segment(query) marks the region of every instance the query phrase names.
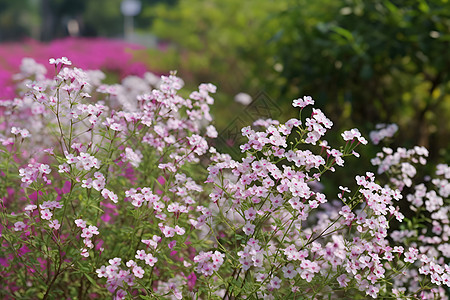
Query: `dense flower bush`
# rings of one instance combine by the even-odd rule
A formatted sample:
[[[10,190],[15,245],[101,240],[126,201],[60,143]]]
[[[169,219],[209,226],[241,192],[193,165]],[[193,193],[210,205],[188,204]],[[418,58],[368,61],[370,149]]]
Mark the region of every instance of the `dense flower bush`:
[[[243,158],[235,161],[228,155],[219,153],[210,143],[218,136],[209,109],[216,86],[201,83],[198,90],[185,97],[178,95],[184,81],[172,74],[157,81],[149,73],[142,78],[125,79],[122,85],[102,85],[102,72],[76,69],[67,58],[49,59],[57,74],[50,80],[44,76],[44,67],[28,59],[23,66],[20,87],[24,92],[20,98],[1,102],[0,165],[1,221],[0,294],[3,299],[113,298],[118,299],[281,299],[364,299],[368,297],[408,299],[445,299],[448,295],[450,268],[448,262],[450,251],[448,242],[449,222],[450,166],[440,164],[434,177],[414,187],[412,182],[417,166],[426,163],[427,150],[419,146],[409,150],[384,148],[371,162],[391,179],[383,184],[371,172],[355,173],[355,188],[341,186],[336,196],[323,194],[318,184],[328,172],[344,166],[346,157],[359,155],[355,149],[368,142],[356,128],[342,132],[343,145],[335,149],[323,138],[333,124],[319,109],[311,108],[315,101],[309,96],[292,101],[300,117],[283,123],[275,120],[259,120],[241,131],[248,141],[241,146]],[[399,211],[399,201],[407,202],[416,215],[408,219]],[[388,135],[373,133],[378,141]]]
[[[59,57],[63,55],[69,56],[74,63],[80,68],[94,70],[100,69],[101,70],[116,73],[118,77],[123,78],[129,75],[136,75],[141,76],[145,73],[146,67],[142,62],[138,62],[133,59],[133,51],[143,50],[142,46],[125,42],[120,40],[116,40],[101,38],[64,38],[66,39],[56,40],[49,43],[42,43],[32,40],[28,40],[21,43],[3,43],[0,47],[0,80],[0,99],[6,99],[15,97],[15,86],[14,82],[21,79],[11,76],[21,71],[19,65],[26,69],[27,73],[31,71],[22,61],[23,57],[29,57],[41,64],[43,69],[47,69],[47,73],[52,77],[54,73],[50,65],[47,63],[48,57]]]

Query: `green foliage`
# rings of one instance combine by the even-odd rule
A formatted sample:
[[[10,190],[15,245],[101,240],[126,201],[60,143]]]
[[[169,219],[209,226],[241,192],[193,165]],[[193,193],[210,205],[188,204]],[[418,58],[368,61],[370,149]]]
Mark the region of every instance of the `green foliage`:
[[[22,38],[29,36],[36,38],[38,33],[36,30],[37,25],[40,21],[40,17],[37,13],[37,2],[32,0],[20,1],[0,0],[0,41]]]
[[[122,33],[123,29],[123,18],[120,11],[120,6],[121,0],[97,0],[95,1],[86,1],[86,8],[83,13],[83,19],[86,25],[96,34],[103,36],[116,36]]]
[[[232,95],[236,94],[251,86],[258,90],[259,83],[249,80],[259,69],[268,66],[273,58],[269,55],[272,45],[267,43],[280,27],[280,21],[272,17],[286,8],[286,1],[259,1],[255,0],[245,1],[234,0],[226,1],[210,1],[190,0],[179,2],[176,7],[169,6],[162,4],[152,7],[145,7],[142,14],[154,18],[151,31],[161,39],[171,42],[167,50],[155,50],[151,52],[159,59],[149,62],[150,68],[158,70],[177,69],[183,77],[193,82],[206,82],[221,83],[221,90]]]
[[[322,1],[312,4],[307,1],[297,1],[284,12],[281,32],[277,41],[278,62],[283,66],[282,76],[288,80],[283,92],[289,95],[307,93],[318,94],[317,98],[328,113],[334,118],[343,114],[347,105],[351,106],[351,114],[354,122],[372,124],[379,122],[395,122],[412,130],[403,138],[413,144],[419,144],[427,146],[434,150],[448,146],[436,140],[448,137],[449,123],[441,121],[449,116],[448,101],[450,57],[443,54],[448,51],[450,32],[450,23],[448,18],[450,7],[445,1],[395,1],[379,0],[375,1],[343,0],[341,1]]]

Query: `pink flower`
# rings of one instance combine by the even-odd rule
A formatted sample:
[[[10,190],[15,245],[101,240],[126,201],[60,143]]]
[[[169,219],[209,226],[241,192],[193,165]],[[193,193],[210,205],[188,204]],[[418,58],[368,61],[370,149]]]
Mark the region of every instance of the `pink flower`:
[[[255,209],[252,207],[251,206],[248,210],[244,211],[245,218],[248,220],[254,220],[256,217],[256,213],[257,213]]]
[[[55,58],[50,58],[49,61],[50,64],[59,65],[59,64],[66,65],[72,65],[72,62],[67,59],[69,58],[65,57],[60,57],[62,58],[53,59]]]
[[[148,253],[146,257],[145,258],[145,263],[150,266],[153,267],[158,260],[157,258],[152,255],[153,254]]]
[[[26,229],[27,225],[23,222],[21,221],[19,221],[15,223],[14,226],[14,231],[21,231],[25,229]]]
[[[89,239],[90,238],[94,235],[98,235],[99,234],[98,230],[99,229],[95,226],[90,225],[88,228],[83,228],[82,231],[81,237]]]
[[[49,209],[43,209],[45,210],[41,210],[41,218],[46,220],[50,220],[53,215],[52,211],[51,213]]]
[[[301,98],[294,100],[293,101],[292,106],[294,107],[298,107],[303,108],[307,106],[308,105],[314,105],[315,101],[309,96],[304,96],[303,99]]]
[[[57,230],[59,229],[61,225],[58,220],[55,219],[55,220],[50,221],[49,226],[49,227],[54,229]]]
[[[288,265],[283,267],[282,270],[285,278],[292,279],[297,275],[297,271],[295,270],[293,265],[290,262]]]
[[[143,276],[145,272],[141,267],[137,266],[133,267],[133,272],[135,276],[139,278],[143,278]]]
[[[348,131],[346,131],[343,133],[342,134],[344,141],[352,141],[355,139],[357,139],[360,143],[365,144],[367,144],[367,140],[363,137],[362,138],[361,134],[357,128],[355,128]]]
[[[27,129],[23,129],[15,127],[12,127],[11,129],[11,133],[15,135],[16,135],[20,134],[22,137],[23,138],[31,137],[31,135]]]
[[[172,249],[176,246],[176,241],[171,241],[168,245],[169,249],[173,250]]]
[[[32,204],[28,204],[30,205],[25,206],[24,210],[28,212],[35,211],[33,210],[37,209],[37,206]]]
[[[121,300],[126,298],[127,294],[127,292],[125,290],[121,289],[119,289],[116,294],[114,298],[112,299],[117,300]]]
[[[372,297],[372,298],[376,298],[378,294],[379,290],[379,287],[377,286],[370,285],[366,291],[366,294]]]
[[[214,273],[212,272],[218,271],[224,260],[225,254],[220,253],[219,251],[215,251],[214,253],[211,251],[205,252],[201,251],[198,255],[194,257],[194,262],[198,263],[198,265],[196,269],[196,271],[205,275],[206,276],[210,276]]]
[[[121,263],[122,259],[120,258],[116,258],[118,257],[111,259],[107,262],[109,262],[111,266],[119,266]]]
[[[137,254],[135,256],[136,260],[137,259],[143,260],[146,259],[147,255],[144,250],[137,250]]]
[[[243,230],[246,235],[252,235],[254,232],[256,226],[248,222],[244,225]]]
[[[82,248],[81,250],[80,248],[81,254],[80,252],[81,256],[85,257],[89,257],[89,253],[87,249],[86,248]]]
[[[118,201],[118,196],[114,193],[105,188],[101,191],[102,196],[106,199],[109,198],[112,202],[117,203]]]
[[[262,282],[267,278],[267,274],[261,273],[255,273],[255,280],[258,282]]]
[[[161,239],[161,237],[154,235],[152,239],[150,240],[141,240],[141,242],[142,242],[147,245],[147,246],[152,247],[155,249],[157,248],[158,244],[158,243]]]
[[[192,272],[188,275],[187,280],[188,280],[187,284],[190,291],[192,291],[195,286],[197,279],[197,277],[194,272]]]
[[[337,276],[337,280],[340,286],[342,287],[346,287],[348,286],[348,282],[350,282],[350,279],[347,278],[346,274],[343,274],[338,277]]]
[[[440,285],[442,284],[442,281],[441,276],[438,275],[440,274],[434,273],[432,274],[431,275],[431,281],[433,284]]]
[[[81,219],[77,219],[76,221],[75,219],[75,223],[77,227],[82,228],[82,229],[86,227],[86,221],[85,221]]]
[[[396,252],[400,254],[402,254],[404,250],[405,249],[401,246],[395,246],[392,251],[392,252]]]
[[[174,236],[176,232],[175,229],[169,226],[164,226],[160,227],[161,232],[163,233],[165,237],[172,237]]]
[[[303,280],[304,278],[307,282],[311,282],[314,276],[314,274],[306,270],[303,270],[300,275]]]
[[[405,256],[404,259],[405,262],[409,262],[412,263],[417,260],[417,256],[414,254],[410,252],[405,252],[404,255]]]
[[[443,273],[441,277],[442,285],[447,285],[445,286],[450,287],[450,275],[446,273]]]
[[[384,260],[385,259],[389,261],[392,261],[394,257],[391,252],[385,252],[384,256]]]
[[[185,229],[177,225],[176,225],[174,229],[176,234],[179,235],[184,235],[185,231]]]
[[[40,172],[47,174],[48,174],[52,171],[51,170],[49,166],[45,164],[41,164],[39,167]]]
[[[274,276],[270,281],[268,286],[269,290],[278,289],[281,287],[281,281],[282,283],[281,279],[276,276]]]
[[[108,276],[107,273],[106,267],[105,266],[101,266],[101,268],[96,270],[96,274],[97,273],[99,278],[106,277]]]
[[[124,158],[124,160],[129,161],[131,165],[137,168],[139,165],[143,157],[143,156],[140,150],[136,149],[137,150],[134,150],[128,147],[126,148],[125,149],[125,153],[123,154]]]

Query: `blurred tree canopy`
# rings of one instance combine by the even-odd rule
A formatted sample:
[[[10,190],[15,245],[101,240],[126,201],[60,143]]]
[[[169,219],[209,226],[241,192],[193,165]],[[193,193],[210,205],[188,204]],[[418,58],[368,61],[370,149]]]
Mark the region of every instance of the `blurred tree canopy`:
[[[395,122],[400,124],[403,142],[408,141],[436,149],[448,146],[450,124],[449,120],[450,114],[449,82],[450,66],[449,44],[450,40],[450,4],[443,0],[426,1],[422,0],[396,1],[380,0],[365,1],[357,0],[344,1],[321,1],[307,4],[308,1],[297,1],[284,12],[283,22],[277,41],[277,59],[283,67],[282,76],[288,80],[282,88],[285,94],[308,92],[315,95],[330,114],[343,115],[347,105],[352,109],[349,115],[356,124],[382,122]]]
[[[74,20],[78,22],[80,36],[88,36],[123,37],[123,15],[121,14],[120,7],[122,0],[5,0],[0,0],[0,41],[16,41],[29,37],[39,40],[46,41],[67,36],[69,34],[67,27],[69,21]],[[138,15],[135,19],[136,28],[147,28],[150,24],[152,20],[142,15]],[[154,5],[163,1],[167,5],[172,5],[176,3],[176,0],[140,0],[143,7]]]
[[[152,69],[177,69],[181,74],[194,82],[200,82],[211,81],[220,85],[220,89],[233,95],[242,91],[243,87],[253,84],[256,90],[260,83],[257,78],[253,79],[259,67],[272,69],[274,56],[269,53],[274,53],[273,49],[275,45],[268,42],[281,26],[281,20],[273,17],[287,8],[287,1],[234,0],[220,1],[187,0],[181,1],[174,7],[162,3],[156,6],[145,7],[142,14],[154,20],[151,27],[151,32],[169,45],[162,51],[155,50],[154,54],[159,59],[149,63]],[[266,81],[277,79],[272,77]]]
[[[37,0],[18,1],[4,0],[0,0],[0,41],[12,40],[29,36],[38,37],[39,33],[35,26],[40,23],[40,17],[38,13],[39,7]]]
[[[399,123],[400,129],[399,144],[411,146],[417,144],[427,146],[434,155],[448,156],[450,121],[449,73],[450,69],[450,3],[446,0],[324,0],[316,1],[300,0],[254,1],[185,0],[172,7],[161,4],[143,12],[154,19],[151,29],[158,37],[170,41],[169,48],[159,53],[158,60],[149,64],[154,68],[176,68],[195,82],[212,81],[220,84],[220,89],[232,95],[243,90],[254,94],[259,90],[266,90],[273,99],[284,99],[285,106],[289,105],[291,100],[303,95],[311,95],[318,100],[317,104],[341,127],[362,126],[368,131],[374,128],[375,123]]]

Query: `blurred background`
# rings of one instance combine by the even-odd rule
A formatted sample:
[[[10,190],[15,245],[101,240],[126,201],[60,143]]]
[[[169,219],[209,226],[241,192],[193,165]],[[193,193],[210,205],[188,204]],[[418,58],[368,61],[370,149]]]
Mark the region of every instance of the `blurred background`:
[[[203,82],[211,82],[217,85],[219,90],[213,110],[218,130],[227,136],[218,146],[237,155],[235,148],[238,143],[236,131],[258,117],[278,118],[281,122],[298,115],[291,107],[292,100],[309,94],[340,131],[358,126],[366,138],[377,123],[397,123],[400,129],[391,145],[409,147],[420,145],[427,147],[431,154],[431,161],[450,162],[449,140],[450,130],[450,2],[446,0],[216,0],[124,0],[0,0],[0,66],[3,72],[17,70],[22,56],[30,56],[45,63],[49,55],[70,57],[77,66],[106,70],[114,80],[131,74],[140,75],[147,70],[157,74],[166,74],[171,70],[177,70],[190,89]],[[368,146],[361,154],[368,159],[381,149]],[[7,91],[7,82],[4,78],[3,91]],[[339,136],[327,136],[331,142]]]

